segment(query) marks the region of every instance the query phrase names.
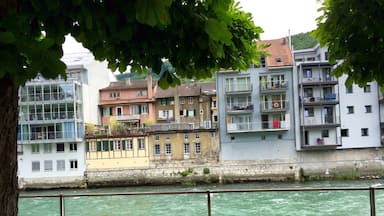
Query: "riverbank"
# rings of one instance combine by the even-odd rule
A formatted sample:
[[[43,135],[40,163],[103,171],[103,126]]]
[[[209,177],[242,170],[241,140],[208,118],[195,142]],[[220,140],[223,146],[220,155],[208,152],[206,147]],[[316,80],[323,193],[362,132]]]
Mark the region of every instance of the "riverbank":
[[[295,182],[327,180],[379,179],[384,177],[383,149],[359,149],[357,150],[328,151],[316,152],[298,152],[298,157],[294,159],[280,160],[251,160],[229,161],[206,161],[203,163],[197,163],[193,160],[167,161],[152,163],[147,167],[121,169],[90,169],[83,176],[67,178],[19,179],[19,185],[24,189],[74,188],[95,187],[126,186],[153,185],[189,185],[218,183],[222,184],[229,183],[254,182]]]

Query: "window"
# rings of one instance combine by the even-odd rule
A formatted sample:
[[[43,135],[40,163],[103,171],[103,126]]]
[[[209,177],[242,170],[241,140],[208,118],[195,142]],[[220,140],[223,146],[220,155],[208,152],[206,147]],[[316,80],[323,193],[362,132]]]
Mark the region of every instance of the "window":
[[[189,154],[190,152],[190,144],[188,143],[184,143],[184,154]]]
[[[282,134],[278,134],[278,139],[282,139]]]
[[[193,110],[188,110],[187,112],[187,116],[190,117],[194,117],[195,115],[195,110],[191,109]]]
[[[128,139],[127,141],[126,139],[126,150],[132,150],[133,148],[133,140],[132,139]]]
[[[353,86],[349,86],[351,87],[346,87],[346,93],[348,94],[352,94],[353,92]]]
[[[304,97],[313,97],[313,89],[311,88],[304,88]]]
[[[260,66],[263,68],[267,67],[266,66],[266,61],[265,56],[261,56],[260,59]]]
[[[70,160],[70,169],[74,169],[73,170],[78,168],[78,161],[76,160]]]
[[[37,172],[40,171],[40,161],[32,161],[32,170],[33,172]]]
[[[349,137],[349,129],[341,129],[341,136],[344,137]]]
[[[188,97],[188,104],[193,104],[193,97]]]
[[[72,152],[76,152],[77,150],[77,143],[70,143],[70,151]]]
[[[353,114],[354,112],[354,107],[352,106],[347,106],[347,113],[349,114]]]
[[[120,97],[120,93],[118,92],[111,92],[110,94],[110,98],[119,98]]]
[[[51,143],[45,143],[44,146],[44,153],[51,153],[52,151],[52,147]]]
[[[45,160],[44,163],[44,171],[52,171],[53,169],[53,164],[52,160]]]
[[[160,144],[155,144],[154,147],[154,155],[160,155],[160,151],[161,153],[160,148]]]
[[[369,135],[368,132],[368,128],[361,128],[361,136],[368,136]]]
[[[39,144],[32,144],[32,153],[39,153]]]
[[[57,166],[57,171],[65,171],[65,160],[57,160],[56,164]]]
[[[116,107],[116,115],[118,116],[122,116],[123,115],[123,111],[122,107]]]
[[[136,92],[136,96],[147,96],[147,91],[145,90],[140,90]]]
[[[368,113],[372,113],[372,106],[370,105],[365,105],[365,112]]]
[[[171,144],[165,144],[165,154],[167,155],[171,155],[172,153]]]
[[[195,133],[195,138],[198,139],[200,138],[200,134],[199,133]]]
[[[195,143],[195,153],[201,153],[201,147],[200,143]]]
[[[265,140],[266,138],[265,134],[264,136],[263,134],[261,137],[261,140]]]
[[[138,149],[140,150],[145,149],[145,140],[143,139],[138,139]]]
[[[180,100],[180,104],[185,104],[185,97],[180,97],[179,100]]]
[[[366,85],[364,88],[364,92],[367,93],[371,92],[371,85]]]
[[[312,69],[305,69],[303,72],[303,77],[308,79],[312,78]]]
[[[188,139],[188,137],[189,137],[187,133],[184,134],[184,139]]]
[[[322,130],[321,133],[322,138],[330,137],[329,136],[329,131],[327,130]]]
[[[65,151],[65,147],[64,143],[57,143],[56,146],[56,151],[59,152],[64,152]]]
[[[141,105],[140,106],[140,112],[144,114],[150,113],[149,112],[147,104],[143,104]]]
[[[156,141],[159,141],[160,138],[159,135],[155,135],[154,138]]]
[[[312,107],[307,107],[309,108],[305,108],[304,111],[304,117],[314,117],[314,108]]]

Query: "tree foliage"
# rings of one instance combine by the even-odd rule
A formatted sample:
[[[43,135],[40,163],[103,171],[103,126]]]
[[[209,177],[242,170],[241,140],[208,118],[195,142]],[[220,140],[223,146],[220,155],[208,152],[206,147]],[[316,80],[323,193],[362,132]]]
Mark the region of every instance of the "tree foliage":
[[[334,63],[339,60],[343,59],[342,63],[334,70],[335,75],[340,76],[343,74],[348,74],[347,85],[354,83],[364,86],[368,81],[376,80],[380,85],[384,85],[384,40],[384,32],[383,28],[384,24],[384,1],[380,0],[325,0],[320,10],[323,14],[317,19],[318,27],[314,34],[319,41],[321,45],[328,47],[330,61]]]
[[[258,59],[258,49],[256,44],[262,29],[254,25],[250,14],[243,12],[233,0],[207,0],[203,1],[195,0],[138,0],[134,1],[118,0],[108,1],[96,0],[18,0],[18,11],[0,19],[0,59],[3,68],[0,72],[0,78],[7,73],[11,74],[17,84],[21,84],[40,73],[45,77],[52,78],[60,74],[65,76],[65,64],[59,59],[63,56],[62,46],[65,35],[70,34],[92,52],[97,60],[107,60],[112,70],[126,71],[127,66],[131,66],[134,71],[145,72],[148,67],[152,68],[155,72],[160,73],[163,61],[168,60],[177,71],[178,76],[190,78],[194,77],[199,78],[211,77],[213,73],[223,68],[246,69],[252,61]],[[167,71],[160,78],[161,86],[174,85],[180,82],[174,74]]]
[[[315,47],[318,42],[314,37],[313,37],[311,32],[304,32],[306,33],[302,33],[296,34],[291,36],[293,49],[295,50],[312,48]]]

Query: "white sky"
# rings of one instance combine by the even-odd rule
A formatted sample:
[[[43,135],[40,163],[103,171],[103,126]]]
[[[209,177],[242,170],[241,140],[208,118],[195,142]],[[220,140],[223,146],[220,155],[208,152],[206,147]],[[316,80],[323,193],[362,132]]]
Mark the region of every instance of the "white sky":
[[[265,32],[260,35],[262,40],[281,38],[288,35],[288,31],[290,30],[291,35],[310,31],[316,29],[316,18],[321,15],[316,11],[322,5],[316,1],[318,0],[238,0],[244,11],[252,13],[255,25],[262,27]]]
[[[252,13],[254,23],[258,26],[262,27],[264,31],[261,35],[261,39],[265,40],[270,39],[277,39],[288,35],[288,31],[290,30],[291,35],[310,31],[316,28],[316,23],[315,19],[320,15],[317,10],[321,5],[315,0],[239,0],[241,6],[244,11]],[[65,53],[75,53],[87,51],[71,37],[66,37],[66,41],[63,47]]]

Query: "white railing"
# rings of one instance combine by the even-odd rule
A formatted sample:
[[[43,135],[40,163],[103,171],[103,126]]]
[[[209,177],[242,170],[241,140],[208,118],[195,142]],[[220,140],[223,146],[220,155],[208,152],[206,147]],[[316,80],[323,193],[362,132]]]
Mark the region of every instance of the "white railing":
[[[288,81],[282,80],[280,81],[260,81],[260,91],[273,90],[285,89],[288,88]]]
[[[280,130],[289,130],[290,126],[287,121],[280,121],[274,120],[276,121],[269,121],[255,122],[235,123],[228,123],[227,126],[227,131],[230,132],[237,132],[256,131],[261,131]]]
[[[281,100],[275,101],[271,100],[273,101],[269,101],[263,102],[261,104],[261,110],[265,112],[268,111],[275,111],[286,110],[288,107],[288,100]]]
[[[232,92],[247,91],[252,91],[252,85],[249,83],[245,84],[237,84],[227,85],[225,89],[227,93],[228,92]]]
[[[136,120],[140,119],[140,115],[138,114],[132,114],[130,115],[124,115],[118,116],[114,116],[117,121],[123,121],[132,120]]]

